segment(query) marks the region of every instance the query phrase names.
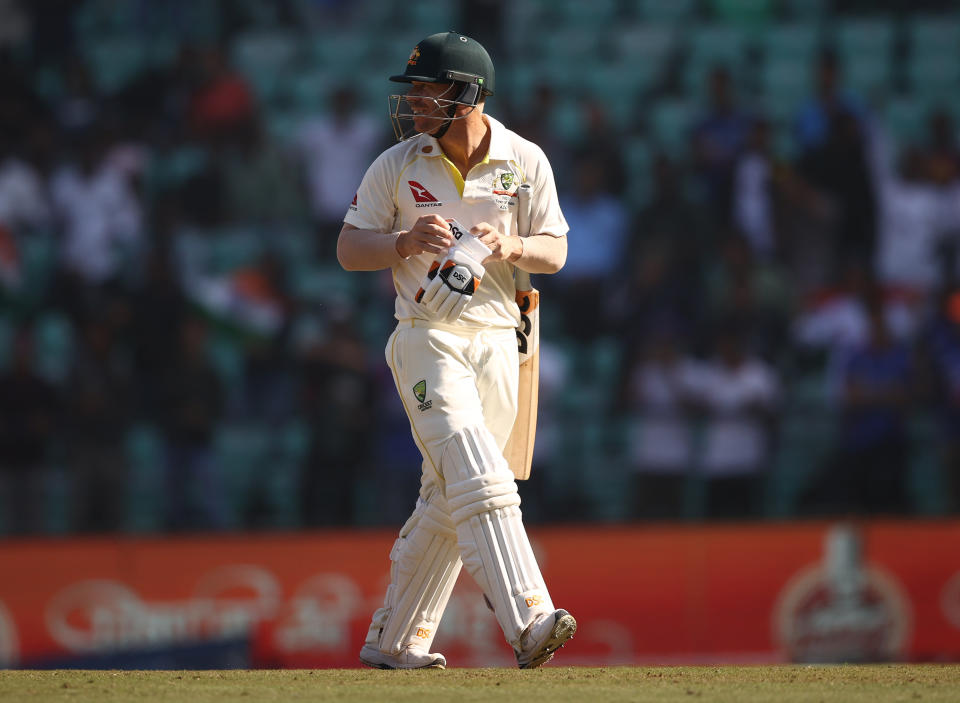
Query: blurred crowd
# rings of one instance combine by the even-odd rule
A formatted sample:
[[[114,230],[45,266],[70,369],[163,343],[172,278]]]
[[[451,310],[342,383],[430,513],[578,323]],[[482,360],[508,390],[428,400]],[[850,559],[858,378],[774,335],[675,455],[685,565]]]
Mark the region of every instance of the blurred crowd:
[[[216,32],[190,38],[198,12],[193,3],[6,2],[0,10],[0,534],[279,528],[390,523],[409,512],[420,464],[380,351],[392,324],[390,272],[343,275],[333,253],[341,220],[368,163],[392,141],[387,113],[369,109],[359,77],[318,83],[318,108],[279,128],[268,122],[256,85],[234,64],[231,39],[263,21],[264,3],[199,3],[216,15]],[[922,514],[960,511],[960,151],[956,115],[948,99],[930,111],[923,134],[913,142],[895,141],[869,101],[846,88],[842,57],[825,46],[815,56],[810,94],[784,123],[752,107],[723,64],[714,65],[680,150],[662,148],[648,135],[644,102],[625,128],[610,121],[613,96],[577,95],[580,128],[574,136],[551,128],[557,88],[538,80],[528,107],[494,96],[487,110],[545,149],[554,167],[570,232],[568,264],[558,275],[536,279],[544,300],[541,418],[534,478],[522,491],[530,520],[734,519],[825,514]],[[80,48],[79,29],[92,8],[121,13],[134,40],[147,37],[160,17],[180,37],[167,56],[106,89]],[[274,3],[270,22],[335,22],[352,7],[346,2]],[[462,25],[493,50],[499,78],[510,74],[510,51],[500,45],[495,4],[465,3],[464,17],[484,5],[484,22]],[[627,148],[641,137],[650,151],[646,194],[638,198]]]

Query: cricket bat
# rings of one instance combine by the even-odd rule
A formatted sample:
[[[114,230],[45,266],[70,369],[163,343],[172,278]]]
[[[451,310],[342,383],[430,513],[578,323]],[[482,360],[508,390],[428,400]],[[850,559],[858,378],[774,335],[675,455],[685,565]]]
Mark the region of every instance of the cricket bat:
[[[504,455],[517,480],[526,480],[530,476],[536,431],[539,383],[539,292],[532,286],[529,273],[518,268],[515,272],[516,301],[520,310],[521,320],[517,328],[517,335],[519,358],[518,403],[517,417],[504,450]],[[520,236],[530,235],[530,221],[532,188],[527,182],[518,187],[518,232]]]

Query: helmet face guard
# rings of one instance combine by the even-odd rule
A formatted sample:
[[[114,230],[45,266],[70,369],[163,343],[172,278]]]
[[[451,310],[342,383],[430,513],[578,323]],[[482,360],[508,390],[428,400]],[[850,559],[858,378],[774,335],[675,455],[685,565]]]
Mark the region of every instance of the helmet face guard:
[[[482,78],[475,76],[452,71],[447,71],[446,76],[451,82],[448,88],[437,97],[402,94],[388,95],[389,111],[394,132],[398,141],[404,141],[420,134],[413,125],[416,117],[427,118],[437,121],[439,125],[428,133],[439,139],[446,133],[453,121],[465,118],[472,110],[458,116],[456,112],[459,106],[466,106],[475,109],[483,93],[481,88]],[[432,104],[434,108],[424,113],[422,106]],[[413,109],[414,103],[422,108],[420,113]]]

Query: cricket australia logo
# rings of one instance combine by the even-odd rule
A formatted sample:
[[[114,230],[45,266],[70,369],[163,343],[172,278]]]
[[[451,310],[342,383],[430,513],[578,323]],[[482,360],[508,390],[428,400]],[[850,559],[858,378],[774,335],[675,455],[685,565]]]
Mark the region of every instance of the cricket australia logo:
[[[494,176],[492,190],[493,198],[498,208],[503,211],[508,210],[515,202],[514,198],[516,197],[519,184],[515,174],[509,171],[500,173]]]
[[[426,400],[426,380],[422,380],[413,385],[413,392],[416,398],[419,402],[418,409],[422,412],[431,408],[432,406],[432,400]]]

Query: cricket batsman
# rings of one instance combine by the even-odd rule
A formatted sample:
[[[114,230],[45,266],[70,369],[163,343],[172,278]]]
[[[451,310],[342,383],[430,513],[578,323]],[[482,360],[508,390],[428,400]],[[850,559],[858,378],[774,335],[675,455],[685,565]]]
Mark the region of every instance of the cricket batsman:
[[[429,651],[461,567],[465,566],[488,600],[521,669],[543,665],[576,632],[576,621],[568,612],[554,606],[523,526],[517,485],[503,453],[517,414],[518,360],[517,326],[520,322],[514,279],[516,271],[545,274],[557,272],[565,262],[567,225],[559,207],[553,172],[542,150],[484,113],[485,99],[495,91],[494,67],[486,50],[476,41],[454,31],[429,35],[411,50],[404,72],[389,79],[410,85],[405,95],[390,95],[392,119],[399,141],[371,164],[345,217],[337,247],[339,263],[347,270],[392,270],[396,293],[396,325],[384,353],[423,459],[421,485],[416,506],[391,550],[391,580],[382,606],[374,614],[359,660],[368,666],[386,669],[445,668],[445,656]],[[518,187],[529,183],[529,232],[518,235]]]

